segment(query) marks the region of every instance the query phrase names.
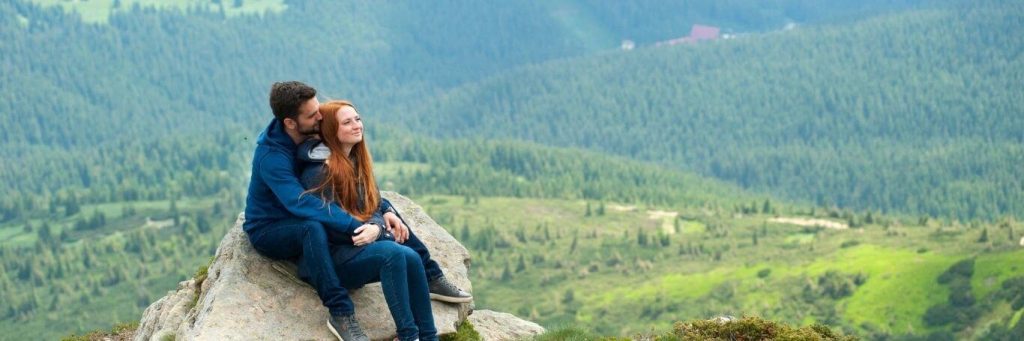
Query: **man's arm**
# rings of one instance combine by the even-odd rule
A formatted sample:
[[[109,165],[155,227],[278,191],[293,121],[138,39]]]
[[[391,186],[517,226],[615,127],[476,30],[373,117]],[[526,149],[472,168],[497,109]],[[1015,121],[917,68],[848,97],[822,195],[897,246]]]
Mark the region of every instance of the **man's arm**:
[[[339,206],[332,203],[327,205],[315,194],[303,194],[303,189],[292,168],[291,161],[288,157],[277,153],[269,153],[260,162],[259,175],[286,209],[294,215],[300,218],[314,220],[322,223],[327,227],[348,234],[354,234],[354,230],[364,224],[350,215]]]
[[[389,212],[396,212],[389,200],[386,199],[381,196],[379,190],[378,192],[378,197],[380,198],[380,202],[378,210],[378,212],[382,214],[382,215]]]

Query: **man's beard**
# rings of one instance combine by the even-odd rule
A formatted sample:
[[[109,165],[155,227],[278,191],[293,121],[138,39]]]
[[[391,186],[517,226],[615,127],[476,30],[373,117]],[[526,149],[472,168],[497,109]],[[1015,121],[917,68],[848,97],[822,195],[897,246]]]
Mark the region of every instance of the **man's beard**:
[[[317,123],[307,129],[300,129],[297,131],[301,134],[306,135],[318,135],[320,132],[320,127],[319,123]]]

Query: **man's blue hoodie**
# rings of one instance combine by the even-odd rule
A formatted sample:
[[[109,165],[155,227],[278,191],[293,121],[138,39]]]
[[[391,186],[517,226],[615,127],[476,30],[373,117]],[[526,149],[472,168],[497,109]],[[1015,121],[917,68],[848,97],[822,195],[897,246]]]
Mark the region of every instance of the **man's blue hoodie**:
[[[254,154],[251,177],[246,204],[243,228],[249,235],[278,221],[286,219],[298,219],[318,221],[330,230],[350,235],[363,223],[350,215],[335,203],[325,205],[318,195],[304,194],[298,176],[298,162],[295,157],[297,146],[286,132],[280,120],[274,119],[257,139],[257,146]]]

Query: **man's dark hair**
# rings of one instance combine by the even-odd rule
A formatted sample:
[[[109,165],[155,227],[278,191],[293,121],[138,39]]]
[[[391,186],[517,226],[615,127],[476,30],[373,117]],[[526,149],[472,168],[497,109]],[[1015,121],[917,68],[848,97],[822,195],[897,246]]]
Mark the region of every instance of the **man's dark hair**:
[[[301,82],[295,81],[289,81],[287,82],[277,82],[272,85],[269,97],[269,103],[274,115],[277,119],[283,121],[286,117],[295,120],[298,115],[298,109],[303,103],[316,96],[316,89],[313,88]]]

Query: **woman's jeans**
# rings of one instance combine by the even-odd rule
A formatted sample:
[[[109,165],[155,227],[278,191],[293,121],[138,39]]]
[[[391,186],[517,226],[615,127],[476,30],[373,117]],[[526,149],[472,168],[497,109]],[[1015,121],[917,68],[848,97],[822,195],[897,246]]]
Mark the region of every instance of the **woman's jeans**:
[[[412,249],[392,241],[384,240],[374,242],[368,245],[360,252],[344,263],[335,265],[336,272],[344,275],[338,276],[342,286],[351,289],[359,288],[368,283],[381,281],[383,293],[397,328],[399,340],[437,340],[437,332],[434,325],[427,281],[422,258]]]

